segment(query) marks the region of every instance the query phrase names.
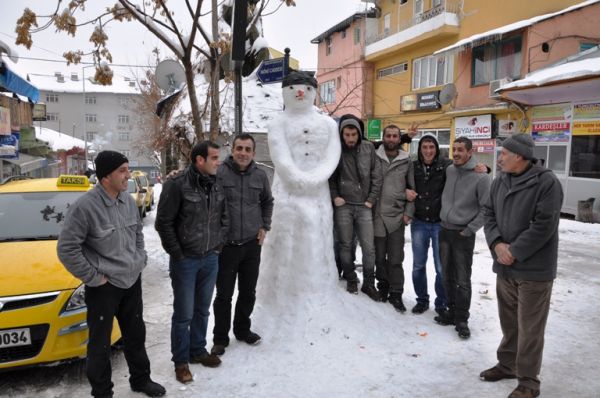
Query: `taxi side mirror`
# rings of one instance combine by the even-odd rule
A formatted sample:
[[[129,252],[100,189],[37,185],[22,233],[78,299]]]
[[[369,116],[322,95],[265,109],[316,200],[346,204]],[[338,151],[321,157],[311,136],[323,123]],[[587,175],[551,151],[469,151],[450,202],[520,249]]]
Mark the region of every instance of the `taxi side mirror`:
[[[147,189],[145,188],[141,188],[139,191],[139,193],[146,193],[147,191]]]

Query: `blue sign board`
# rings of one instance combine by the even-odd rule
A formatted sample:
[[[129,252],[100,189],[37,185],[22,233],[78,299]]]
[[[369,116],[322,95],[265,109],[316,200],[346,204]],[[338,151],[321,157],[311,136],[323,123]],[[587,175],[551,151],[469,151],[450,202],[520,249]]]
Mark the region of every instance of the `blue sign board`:
[[[12,134],[8,135],[0,135],[0,158],[17,159],[19,158],[19,141],[20,133],[13,132]]]
[[[259,67],[257,72],[257,76],[262,83],[276,83],[282,81],[285,75],[285,57],[262,61]]]

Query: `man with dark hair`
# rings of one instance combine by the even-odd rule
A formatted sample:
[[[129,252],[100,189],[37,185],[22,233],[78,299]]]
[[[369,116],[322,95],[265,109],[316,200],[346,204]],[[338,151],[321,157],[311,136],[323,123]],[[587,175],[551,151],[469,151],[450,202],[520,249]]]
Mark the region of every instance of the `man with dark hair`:
[[[403,268],[404,252],[404,239],[405,225],[410,224],[414,211],[414,202],[407,202],[406,189],[414,185],[414,181],[409,181],[412,165],[408,153],[400,149],[401,135],[399,127],[393,124],[385,127],[383,131],[383,144],[375,151],[383,171],[383,181],[380,195],[375,207],[374,218],[375,253],[376,275],[379,293],[382,301],[387,301],[389,292],[389,301],[398,312],[406,312],[402,297],[404,290],[404,272]]]
[[[261,336],[251,330],[251,317],[256,299],[256,288],[259,272],[261,249],[266,234],[270,227],[273,208],[273,199],[268,178],[265,172],[259,168],[253,160],[255,153],[255,140],[250,134],[243,133],[235,136],[231,155],[219,166],[217,173],[217,182],[223,187],[229,211],[230,226],[225,245],[219,257],[219,269],[216,284],[217,291],[213,306],[215,319],[212,354],[223,355],[229,343],[229,333],[231,322],[232,298],[237,278],[238,292],[232,331],[237,339],[251,345],[259,343]]]
[[[65,222],[58,239],[57,250],[58,256],[69,272],[85,284],[85,300],[87,308],[87,323],[89,330],[86,368],[87,376],[92,388],[91,394],[96,397],[113,397],[110,358],[111,354],[110,341],[114,316],[118,321],[124,341],[124,354],[129,368],[131,389],[153,397],[164,396],[165,389],[150,379],[150,364],[145,347],[146,331],[143,316],[141,273],[147,262],[147,255],[144,249],[143,225],[134,200],[127,192],[128,181],[131,176],[128,165],[128,159],[117,151],[101,151],[95,160],[98,183],[71,206],[65,218]]]
[[[472,141],[465,137],[458,137],[453,144],[453,164],[446,169],[446,181],[442,195],[440,243],[440,258],[442,263],[444,284],[448,307],[448,311],[440,314],[433,319],[441,325],[454,325],[459,337],[465,339],[470,338],[470,330],[468,326],[469,313],[471,298],[471,271],[476,232],[483,226],[483,206],[486,202],[489,194],[490,180],[489,176],[475,171],[476,162],[473,156]]]
[[[352,116],[344,119],[340,124],[339,129],[342,146],[342,152],[338,167],[329,180],[330,190],[334,205],[334,223],[339,241],[340,257],[342,263],[344,276],[347,281],[347,291],[354,294],[358,294],[358,279],[352,259],[351,248],[352,241],[355,230],[358,237],[363,255],[363,283],[360,290],[375,301],[379,301],[380,297],[375,285],[375,254],[372,209],[378,199],[381,188],[382,178],[381,166],[377,158],[373,144],[362,139],[362,131],[361,124],[358,119]]]
[[[155,226],[161,239],[162,245],[170,257],[169,268],[174,298],[171,331],[171,344],[172,360],[175,365],[176,379],[182,383],[192,382],[193,378],[188,363],[199,363],[208,367],[216,367],[221,363],[220,358],[206,351],[206,335],[210,306],[218,270],[218,255],[229,227],[227,204],[222,187],[216,183],[216,174],[219,163],[219,145],[208,141],[204,141],[195,145],[191,152],[190,165],[181,173],[169,179],[164,183],[157,211]]]
[[[534,142],[530,135],[519,133],[506,139],[497,161],[503,172],[492,182],[489,199],[484,209],[486,239],[493,257],[493,270],[497,275],[498,310],[503,337],[497,350],[498,364],[480,374],[481,380],[493,382],[503,379],[518,378],[518,385],[508,398],[531,398],[540,395],[539,374],[541,367],[545,328],[549,310],[553,281],[557,276],[558,228],[563,196],[561,184],[552,171],[534,163]]]

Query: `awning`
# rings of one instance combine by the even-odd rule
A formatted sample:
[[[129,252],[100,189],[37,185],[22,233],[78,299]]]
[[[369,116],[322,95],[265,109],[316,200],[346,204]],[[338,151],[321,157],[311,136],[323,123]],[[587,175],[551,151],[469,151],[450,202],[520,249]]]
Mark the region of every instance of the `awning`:
[[[0,159],[5,162],[12,163],[20,168],[20,173],[23,174],[42,168],[46,167],[48,164],[47,159],[42,157],[37,157],[22,153],[19,153],[19,158],[16,159],[14,158],[9,159],[9,158]]]
[[[35,86],[12,71],[9,67],[6,62],[0,61],[0,86],[6,90],[28,98],[34,103],[38,103],[40,95],[39,90]]]

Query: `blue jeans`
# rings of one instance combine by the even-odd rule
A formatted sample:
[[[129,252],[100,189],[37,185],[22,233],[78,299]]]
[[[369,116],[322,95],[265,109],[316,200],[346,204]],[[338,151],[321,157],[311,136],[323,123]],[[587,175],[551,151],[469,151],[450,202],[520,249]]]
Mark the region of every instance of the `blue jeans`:
[[[172,360],[175,364],[188,363],[191,356],[198,356],[206,352],[206,337],[210,306],[216,281],[218,269],[218,256],[216,252],[211,252],[202,257],[187,257],[178,261],[170,259],[169,268],[174,298],[171,331],[171,344]]]
[[[429,300],[426,267],[430,242],[431,240],[435,270],[436,274],[435,281],[435,290],[436,294],[435,305],[436,310],[446,309],[447,304],[442,277],[442,267],[439,252],[439,235],[441,227],[439,223],[433,223],[421,221],[415,218],[411,225],[411,234],[413,258],[413,267],[412,276],[414,288],[417,298],[417,302],[429,305]]]

